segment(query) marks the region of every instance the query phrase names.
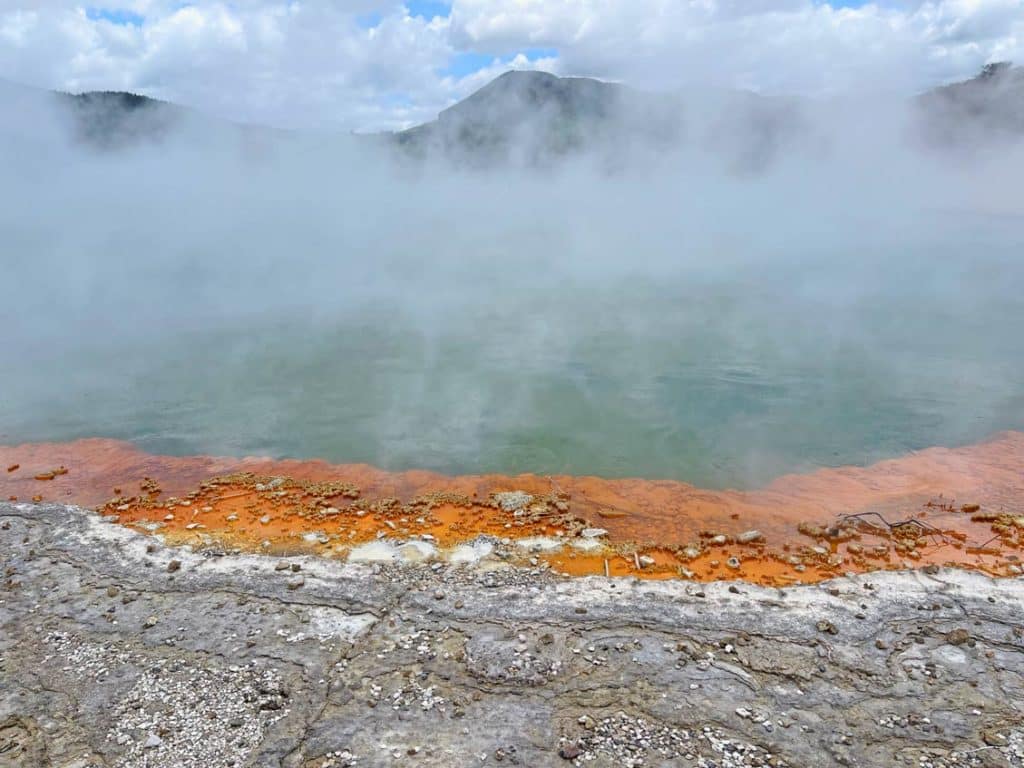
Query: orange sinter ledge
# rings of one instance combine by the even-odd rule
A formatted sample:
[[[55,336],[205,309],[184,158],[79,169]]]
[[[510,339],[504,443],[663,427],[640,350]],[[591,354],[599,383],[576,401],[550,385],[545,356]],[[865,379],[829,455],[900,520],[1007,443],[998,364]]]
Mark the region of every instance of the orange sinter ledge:
[[[509,563],[551,568],[556,573],[705,581],[736,579],[776,586],[823,580],[843,573],[949,565],[1005,576],[1021,574],[1020,552],[1024,543],[1024,433],[1007,431],[979,444],[958,448],[932,448],[866,467],[844,467],[781,477],[757,491],[705,490],[677,481],[561,476],[446,476],[424,471],[388,472],[366,465],[334,465],[320,461],[155,456],[108,438],[0,447],[0,498],[15,501],[51,501],[88,506],[118,522],[174,543],[284,554],[307,553],[365,562],[449,560],[458,563]]]

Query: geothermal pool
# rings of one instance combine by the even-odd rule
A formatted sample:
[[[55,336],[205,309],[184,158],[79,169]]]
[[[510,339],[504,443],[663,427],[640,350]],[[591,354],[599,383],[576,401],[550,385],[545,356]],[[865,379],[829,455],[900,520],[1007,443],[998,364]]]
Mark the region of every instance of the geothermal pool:
[[[0,445],[97,437],[122,439],[151,454],[289,457],[371,465],[389,471],[424,468],[447,475],[524,473],[676,480],[711,489],[757,489],[784,474],[875,462],[934,446],[966,446],[1024,425],[1024,212],[1018,211],[1016,158],[1008,149],[962,156],[929,155],[884,132],[871,141],[853,129],[794,149],[757,175],[735,175],[695,150],[681,150],[615,173],[574,166],[527,172],[396,171],[385,157],[299,139],[253,155],[191,136],[122,153],[90,154],[72,146],[25,154],[7,147],[12,172],[0,179],[6,272],[0,279],[0,324],[7,367],[0,388]]]
[[[872,462],[936,445],[961,446],[1024,425],[1024,244],[1005,222],[958,225],[952,243],[940,234],[926,242],[884,243],[898,255],[869,249],[801,253],[798,258],[724,258],[690,266],[561,272],[538,259],[514,274],[433,275],[428,265],[395,277],[406,262],[380,265],[390,280],[363,276],[363,298],[318,299],[307,305],[279,303],[215,315],[216,298],[188,288],[169,297],[158,273],[142,298],[90,299],[106,324],[80,334],[80,323],[94,315],[88,307],[49,310],[61,320],[32,337],[31,322],[19,317],[21,353],[5,375],[0,403],[0,444],[100,436],[124,439],[151,453],[320,458],[335,462],[363,462],[391,470],[423,468],[451,475],[495,472],[666,478],[714,488],[756,488],[785,473]],[[135,333],[134,321],[149,289],[168,317]]]
[[[483,538],[509,556],[571,574],[634,574],[645,578],[744,579],[779,585],[867,570],[955,565],[1018,576],[1024,533],[1024,221],[1010,212],[930,206],[896,187],[874,188],[856,208],[826,203],[829,186],[772,179],[731,181],[709,204],[705,187],[682,189],[677,175],[658,188],[621,178],[585,188],[576,181],[459,181],[446,191],[435,179],[412,191],[392,179],[364,200],[293,194],[306,179],[270,179],[239,189],[232,173],[224,197],[182,189],[140,190],[141,199],[72,197],[77,226],[54,232],[6,208],[15,279],[0,283],[8,369],[0,393],[0,499],[84,504],[111,519],[182,544],[353,557],[383,536],[382,550],[473,547]],[[511,513],[495,501],[508,493],[531,500]]]

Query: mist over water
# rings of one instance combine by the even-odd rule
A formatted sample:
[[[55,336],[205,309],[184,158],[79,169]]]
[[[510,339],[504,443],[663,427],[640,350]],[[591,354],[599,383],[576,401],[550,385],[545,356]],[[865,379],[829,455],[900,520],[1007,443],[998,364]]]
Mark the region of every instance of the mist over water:
[[[443,162],[406,163],[373,142],[342,137],[248,136],[190,119],[161,140],[101,152],[76,143],[53,109],[5,106],[0,175],[0,308],[6,365],[0,389],[0,443],[102,436],[125,438],[152,452],[309,457],[447,472],[558,473],[676,478],[707,486],[754,487],[783,472],[872,461],[932,445],[967,443],[1024,423],[1024,204],[1014,192],[1024,171],[1024,149],[1017,143],[937,154],[914,146],[901,110],[863,99],[821,106],[802,131],[753,171],[733,161],[748,127],[731,124],[712,144],[697,126],[678,149],[631,149],[610,166],[606,157],[583,155],[550,167],[457,168]]]

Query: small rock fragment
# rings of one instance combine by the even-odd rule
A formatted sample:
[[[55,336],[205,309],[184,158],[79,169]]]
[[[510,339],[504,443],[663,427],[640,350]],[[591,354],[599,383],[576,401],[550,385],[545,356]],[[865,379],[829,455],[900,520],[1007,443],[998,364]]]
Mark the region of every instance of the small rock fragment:
[[[559,756],[564,760],[573,760],[580,756],[582,753],[579,747],[574,744],[568,744],[559,749]]]
[[[958,646],[965,644],[971,639],[968,630],[961,628],[953,630],[946,635],[946,642],[951,645]]]
[[[818,631],[834,635],[838,635],[838,629],[832,622],[825,620],[821,620],[816,623],[816,627]]]

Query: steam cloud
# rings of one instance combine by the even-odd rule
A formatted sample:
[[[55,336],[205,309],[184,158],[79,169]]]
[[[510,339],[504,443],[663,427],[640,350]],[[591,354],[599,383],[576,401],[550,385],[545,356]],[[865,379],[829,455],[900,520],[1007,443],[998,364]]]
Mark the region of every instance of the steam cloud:
[[[311,456],[449,471],[523,471],[664,476],[717,485],[748,485],[813,464],[859,463],[930,444],[964,442],[1024,424],[1024,197],[1024,144],[978,140],[940,150],[923,146],[911,107],[862,95],[803,105],[771,127],[707,93],[682,99],[679,136],[649,144],[616,137],[548,164],[513,144],[510,163],[484,167],[433,153],[410,156],[375,138],[253,132],[184,112],[153,137],[102,148],[81,142],[67,111],[49,96],[9,87],[0,92],[0,231],[4,232],[0,305],[7,367],[0,390],[0,441],[9,442],[101,434],[132,439],[155,451]],[[542,128],[518,125],[516,141],[532,141]]]

